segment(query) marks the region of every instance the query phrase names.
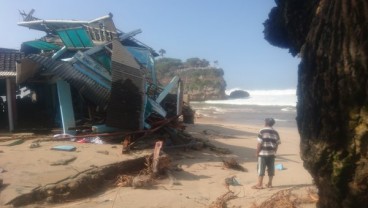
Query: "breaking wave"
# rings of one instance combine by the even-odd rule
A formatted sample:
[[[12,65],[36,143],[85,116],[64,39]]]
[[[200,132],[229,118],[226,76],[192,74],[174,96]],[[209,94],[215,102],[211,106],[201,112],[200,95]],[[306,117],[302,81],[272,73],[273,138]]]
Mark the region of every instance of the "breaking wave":
[[[249,105],[272,106],[290,106],[295,107],[297,102],[296,89],[286,89],[284,90],[245,90],[251,95],[247,98],[241,99],[218,100],[213,100],[205,101],[205,103],[212,104],[235,105]],[[235,89],[226,90],[226,94],[229,95],[232,91],[237,90],[243,90],[239,88],[233,88]],[[285,108],[285,110],[291,110],[286,108]]]

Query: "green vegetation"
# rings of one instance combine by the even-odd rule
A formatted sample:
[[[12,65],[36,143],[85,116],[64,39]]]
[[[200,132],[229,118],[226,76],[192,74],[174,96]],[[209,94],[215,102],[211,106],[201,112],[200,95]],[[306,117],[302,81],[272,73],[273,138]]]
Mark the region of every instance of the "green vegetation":
[[[173,58],[166,58],[162,57],[162,58],[156,60],[156,67],[157,77],[159,81],[162,85],[166,85],[174,76],[179,76],[184,83],[184,93],[192,95],[191,96],[194,100],[217,99],[224,99],[225,95],[226,83],[223,77],[224,73],[223,69],[214,66],[210,66],[210,62],[206,59],[194,58],[190,58],[183,62],[182,60]],[[218,64],[217,60],[215,65]]]

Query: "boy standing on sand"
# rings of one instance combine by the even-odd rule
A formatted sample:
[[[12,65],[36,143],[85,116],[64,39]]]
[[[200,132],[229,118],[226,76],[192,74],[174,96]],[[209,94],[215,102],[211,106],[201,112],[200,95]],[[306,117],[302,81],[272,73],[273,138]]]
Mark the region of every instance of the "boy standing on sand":
[[[256,189],[263,189],[263,179],[265,174],[266,166],[267,168],[268,176],[269,180],[265,187],[272,188],[272,181],[275,171],[274,165],[275,157],[276,151],[277,153],[278,145],[281,143],[279,135],[277,131],[273,129],[273,125],[275,124],[275,120],[272,118],[265,118],[265,127],[260,130],[258,135],[257,142],[257,150],[256,155],[258,159],[257,171],[258,175],[258,183],[251,188]]]

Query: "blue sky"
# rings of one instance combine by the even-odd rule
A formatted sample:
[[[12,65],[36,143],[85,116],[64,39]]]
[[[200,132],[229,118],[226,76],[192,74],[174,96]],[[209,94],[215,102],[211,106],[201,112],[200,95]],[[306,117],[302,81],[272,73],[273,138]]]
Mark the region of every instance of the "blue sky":
[[[265,89],[295,89],[297,84],[297,68],[300,60],[291,56],[287,50],[272,46],[264,39],[263,30],[263,22],[267,19],[269,11],[276,5],[273,0],[227,0],[116,0],[94,1],[70,0],[57,1],[47,0],[2,0],[0,8],[0,22],[1,30],[0,47],[19,49],[22,42],[43,37],[43,33],[31,30],[25,27],[20,27],[16,23],[22,20],[18,10],[30,11],[35,8],[34,16],[43,19],[67,19],[90,20],[103,16],[111,12],[116,26],[122,31],[127,32],[137,29],[142,29],[142,33],[135,37],[159,52],[161,48],[166,50],[166,57],[178,58],[184,61],[189,58],[196,57],[209,60],[212,64],[216,59],[220,67],[224,69],[228,89],[239,87],[246,90]]]

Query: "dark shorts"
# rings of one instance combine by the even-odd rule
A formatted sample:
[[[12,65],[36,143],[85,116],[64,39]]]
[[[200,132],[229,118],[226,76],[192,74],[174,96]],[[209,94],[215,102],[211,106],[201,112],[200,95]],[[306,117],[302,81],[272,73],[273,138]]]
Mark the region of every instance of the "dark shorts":
[[[260,156],[258,157],[257,172],[259,176],[264,176],[266,168],[267,168],[268,176],[274,176],[275,172],[274,164],[275,160],[275,157],[273,156]]]

